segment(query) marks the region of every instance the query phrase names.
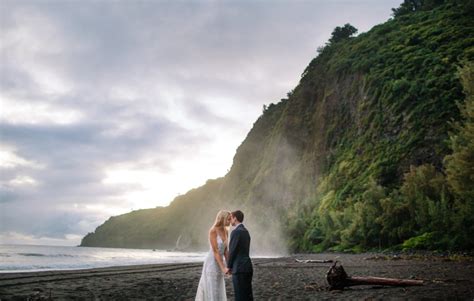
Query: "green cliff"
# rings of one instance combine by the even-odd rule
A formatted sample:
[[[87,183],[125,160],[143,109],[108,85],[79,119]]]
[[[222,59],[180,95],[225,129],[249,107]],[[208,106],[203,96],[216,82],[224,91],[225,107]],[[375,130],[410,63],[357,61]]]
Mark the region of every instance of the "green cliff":
[[[222,208],[244,210],[256,249],[267,250],[317,251],[328,249],[354,251],[373,248],[473,249],[474,228],[474,139],[473,110],[474,6],[471,1],[407,1],[394,11],[394,18],[356,37],[351,37],[355,30],[350,24],[335,29],[331,38],[304,71],[299,84],[288,94],[288,98],[267,106],[237,151],[228,174],[176,198],[168,207],[142,210],[111,218],[82,240],[81,246],[134,247],[169,249],[176,247],[198,249],[207,248],[206,235],[217,211]]]

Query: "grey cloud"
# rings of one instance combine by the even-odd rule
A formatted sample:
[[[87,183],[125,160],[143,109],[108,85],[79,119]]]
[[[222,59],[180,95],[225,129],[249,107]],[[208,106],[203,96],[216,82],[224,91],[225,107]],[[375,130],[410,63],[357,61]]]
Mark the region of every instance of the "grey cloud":
[[[218,115],[217,113],[213,112],[211,108],[197,100],[193,101],[186,101],[187,105],[186,107],[187,115],[192,116],[199,122],[209,124],[215,124],[222,128],[229,127],[237,127],[240,125],[236,121],[225,118]],[[225,106],[225,103],[223,103],[222,106]]]
[[[33,207],[31,203],[29,205],[21,202],[16,203],[0,204],[2,211],[1,215],[2,220],[0,224],[2,232],[13,232],[26,233],[38,237],[64,238],[66,234],[82,234],[85,229],[81,229],[81,223],[88,223],[96,225],[100,221],[90,216],[89,217],[80,211],[66,210],[52,206],[46,206],[40,203]],[[16,214],[8,214],[9,212]]]

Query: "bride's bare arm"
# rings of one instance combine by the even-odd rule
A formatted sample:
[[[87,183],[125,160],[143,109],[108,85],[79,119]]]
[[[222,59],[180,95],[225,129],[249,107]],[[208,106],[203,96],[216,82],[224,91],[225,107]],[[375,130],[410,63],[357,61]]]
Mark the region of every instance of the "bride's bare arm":
[[[209,238],[212,249],[213,250],[213,254],[221,270],[221,271],[225,272],[226,267],[225,266],[222,257],[219,253],[217,241],[217,232],[215,229],[211,229],[209,233]]]
[[[229,253],[228,246],[227,242],[229,238],[229,235],[227,231],[226,230],[227,238],[225,244],[225,248],[224,255],[226,263],[228,262],[229,258]]]
[[[227,245],[226,245],[224,253],[225,261],[228,262],[229,258],[229,253]]]

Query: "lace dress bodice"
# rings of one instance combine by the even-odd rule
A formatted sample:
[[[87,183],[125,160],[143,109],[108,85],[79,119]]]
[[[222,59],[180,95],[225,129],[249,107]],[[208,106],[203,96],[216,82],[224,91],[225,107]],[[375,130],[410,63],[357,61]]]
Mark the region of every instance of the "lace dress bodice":
[[[217,241],[219,253],[222,256],[224,256],[224,254],[226,246],[225,242],[224,242],[220,236],[221,235],[217,235]],[[212,246],[210,251],[211,253],[212,251]]]

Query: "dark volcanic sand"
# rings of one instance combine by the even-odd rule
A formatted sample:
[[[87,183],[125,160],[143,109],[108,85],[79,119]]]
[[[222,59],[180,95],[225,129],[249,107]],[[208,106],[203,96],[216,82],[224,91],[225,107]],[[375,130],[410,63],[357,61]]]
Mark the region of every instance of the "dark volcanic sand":
[[[282,258],[254,258],[254,296],[256,300],[368,300],[374,299],[383,300],[387,299],[420,300],[474,300],[474,263],[471,257],[454,258],[431,256],[391,256],[376,254],[328,254],[295,255]],[[199,281],[202,263],[171,264],[105,268],[89,270],[24,273],[0,273],[0,300],[46,300],[50,298],[54,300],[193,300]],[[340,291],[328,291],[325,274],[332,263],[297,263],[296,259],[339,260],[350,276],[370,276],[424,280],[425,285],[417,287],[357,286]],[[227,297],[233,301],[232,279],[226,278]]]

